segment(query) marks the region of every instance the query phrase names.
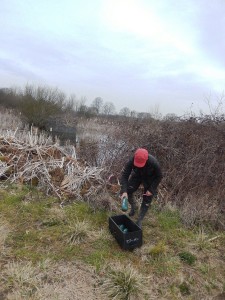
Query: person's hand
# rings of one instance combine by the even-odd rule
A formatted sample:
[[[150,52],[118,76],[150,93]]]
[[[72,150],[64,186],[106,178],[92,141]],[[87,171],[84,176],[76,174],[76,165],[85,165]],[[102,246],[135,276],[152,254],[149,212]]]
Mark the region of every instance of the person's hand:
[[[121,195],[121,199],[126,198],[128,198],[128,196],[127,192],[125,192]]]
[[[144,195],[148,196],[152,196],[153,194],[149,191],[147,190],[145,194]]]

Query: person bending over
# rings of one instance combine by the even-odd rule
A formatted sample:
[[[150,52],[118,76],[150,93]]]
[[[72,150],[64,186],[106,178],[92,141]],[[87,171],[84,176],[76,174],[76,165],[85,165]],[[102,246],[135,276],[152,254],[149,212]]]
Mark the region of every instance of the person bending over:
[[[139,215],[137,220],[137,224],[141,229],[143,219],[147,212],[154,196],[157,194],[157,188],[162,178],[162,172],[159,163],[156,158],[149,154],[147,150],[143,148],[138,148],[135,152],[131,159],[126,163],[122,171],[120,182],[121,186],[120,194],[122,199],[126,197],[131,206],[131,209],[128,216],[134,216],[136,211],[136,206],[133,198],[133,194],[138,188],[142,184],[144,188],[144,192],[140,210]]]

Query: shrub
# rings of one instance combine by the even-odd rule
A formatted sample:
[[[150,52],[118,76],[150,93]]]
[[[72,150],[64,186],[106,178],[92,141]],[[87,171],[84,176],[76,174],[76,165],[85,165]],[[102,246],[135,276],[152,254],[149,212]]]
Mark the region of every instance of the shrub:
[[[177,255],[179,255],[180,259],[189,265],[193,265],[194,264],[196,260],[196,256],[189,252],[181,252]]]
[[[187,283],[186,282],[182,282],[179,286],[180,291],[183,296],[188,295],[190,295],[190,289]]]

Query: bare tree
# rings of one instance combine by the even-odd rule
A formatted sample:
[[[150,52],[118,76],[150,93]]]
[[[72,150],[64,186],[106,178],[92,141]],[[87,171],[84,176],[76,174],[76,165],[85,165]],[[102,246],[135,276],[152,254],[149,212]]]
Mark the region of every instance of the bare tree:
[[[106,102],[103,106],[103,114],[107,115],[111,115],[115,113],[115,107],[113,103],[111,102]]]
[[[119,114],[123,116],[128,117],[131,115],[131,112],[129,108],[127,107],[123,107],[120,111],[120,113]]]
[[[161,120],[160,119],[162,118],[162,114],[160,112],[160,108],[159,104],[156,104],[149,109],[149,113],[151,116],[152,117],[155,119]]]
[[[94,109],[96,113],[96,114],[100,114],[103,106],[103,99],[100,97],[96,97],[93,101],[91,105],[92,109],[93,107]]]
[[[130,116],[134,118],[137,118],[137,112],[134,110],[133,109],[130,113]]]
[[[178,121],[179,119],[179,117],[174,113],[169,113],[164,116],[163,120],[168,121]]]
[[[61,113],[65,107],[65,101],[66,97],[64,93],[57,89],[58,88],[53,89],[46,87],[27,85],[22,93],[21,98],[21,111],[27,122],[31,125],[32,124],[41,128],[45,126],[47,119],[51,116]]]
[[[150,113],[144,112],[138,112],[137,115],[138,118],[141,119],[148,119],[152,118],[152,115]]]
[[[86,110],[87,110],[86,107],[85,102],[86,104],[86,98],[84,97],[82,97],[79,99],[78,100],[75,94],[71,94],[69,98],[69,103],[73,104],[73,110],[78,113],[83,111]]]
[[[223,114],[225,113],[225,94],[224,91],[221,95],[216,97],[216,99],[212,99],[211,95],[206,97],[205,100],[205,101],[208,106],[208,107],[210,114],[211,119],[215,121]]]

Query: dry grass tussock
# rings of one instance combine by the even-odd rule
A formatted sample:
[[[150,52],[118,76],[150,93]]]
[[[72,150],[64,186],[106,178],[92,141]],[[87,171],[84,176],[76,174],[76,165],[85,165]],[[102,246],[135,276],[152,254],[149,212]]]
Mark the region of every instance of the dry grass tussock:
[[[102,287],[105,289],[106,293],[110,299],[124,299],[128,300],[137,299],[143,299],[143,297],[147,292],[146,283],[147,285],[147,279],[142,275],[131,265],[125,266],[117,263],[115,264],[108,265],[108,269],[107,278],[103,282]]]
[[[86,221],[79,221],[79,219],[71,221],[68,225],[68,229],[65,235],[67,238],[67,243],[71,245],[74,245],[79,244],[87,240],[91,235],[91,226],[89,222],[85,220]]]

